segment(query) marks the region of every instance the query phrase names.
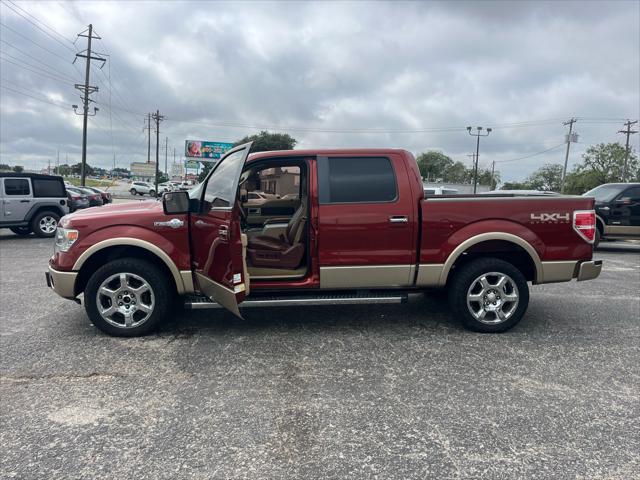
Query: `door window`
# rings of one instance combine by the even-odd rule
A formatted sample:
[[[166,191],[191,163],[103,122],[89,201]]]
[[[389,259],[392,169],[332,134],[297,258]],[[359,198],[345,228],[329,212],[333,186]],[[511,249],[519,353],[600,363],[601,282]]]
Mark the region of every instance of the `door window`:
[[[621,196],[621,198],[629,198],[633,201],[640,201],[640,187],[634,187],[627,189]]]
[[[319,200],[321,204],[346,203],[369,203],[394,202],[397,198],[397,188],[395,174],[389,158],[384,157],[318,157],[319,188]]]
[[[30,195],[30,187],[28,179],[12,178],[4,178],[4,189],[7,196],[13,195],[14,196],[26,196]]]
[[[235,201],[236,193],[240,172],[244,163],[245,149],[241,149],[224,158],[209,178],[204,195],[205,202],[213,207],[231,207]]]

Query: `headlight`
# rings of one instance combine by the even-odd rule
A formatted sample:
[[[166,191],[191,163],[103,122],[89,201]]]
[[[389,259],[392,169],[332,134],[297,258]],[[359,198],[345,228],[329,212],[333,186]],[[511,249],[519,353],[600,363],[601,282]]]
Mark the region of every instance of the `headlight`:
[[[78,238],[80,233],[76,230],[58,227],[56,233],[55,250],[65,252],[69,250],[69,249]]]

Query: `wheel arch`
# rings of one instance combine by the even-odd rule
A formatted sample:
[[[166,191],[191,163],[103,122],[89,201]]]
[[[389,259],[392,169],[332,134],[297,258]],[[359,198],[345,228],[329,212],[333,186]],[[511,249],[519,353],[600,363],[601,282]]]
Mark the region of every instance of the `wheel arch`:
[[[31,207],[31,208],[27,213],[24,218],[26,222],[31,222],[35,216],[42,212],[50,211],[62,217],[66,214],[66,213],[62,207],[63,206],[56,203],[50,202],[45,203],[37,203]],[[67,205],[66,200],[64,205]]]
[[[192,293],[194,289],[190,271],[184,272],[179,270],[168,254],[155,245],[143,240],[132,238],[112,238],[95,244],[86,250],[76,261],[72,270],[79,272],[74,288],[76,296],[83,291],[91,275],[101,266],[108,262],[117,258],[131,257],[145,259],[158,265],[173,281],[173,286],[178,294]]]
[[[451,271],[469,258],[476,258],[481,255],[490,256],[496,253],[509,255],[512,263],[521,270],[527,279],[537,283],[542,283],[544,279],[543,265],[537,252],[531,244],[517,235],[503,232],[486,232],[469,238],[458,245],[452,252],[443,265],[438,282],[440,286],[445,286],[450,278]]]

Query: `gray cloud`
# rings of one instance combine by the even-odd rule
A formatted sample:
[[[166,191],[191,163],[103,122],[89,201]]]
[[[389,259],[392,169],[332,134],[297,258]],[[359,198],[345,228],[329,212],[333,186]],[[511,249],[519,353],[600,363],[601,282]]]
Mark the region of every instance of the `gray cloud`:
[[[303,148],[373,146],[404,147],[416,153],[433,147],[467,163],[475,141],[464,131],[397,133],[401,130],[483,125],[496,127],[490,137],[481,141],[481,164],[522,157],[563,143],[562,121],[572,116],[586,117],[576,125],[582,141],[571,149],[574,163],[589,144],[619,140],[621,123],[606,120],[640,116],[640,11],[638,2],[472,2],[236,3],[114,2],[19,3],[20,7],[71,40],[90,20],[104,40],[95,48],[110,55],[111,64],[91,75],[101,90],[95,97],[101,111],[91,120],[89,158],[92,165],[111,165],[114,152],[119,165],[146,158],[146,134],[142,131],[143,113],[157,109],[168,116],[160,130],[180,152],[186,138],[232,141],[255,131],[251,126],[289,126]],[[74,53],[43,33],[3,3],[2,23],[41,45],[36,45],[6,28],[2,28],[2,52],[44,69],[56,79],[36,74],[5,61],[0,62],[3,86],[0,107],[0,161],[41,168],[59,150],[76,162],[80,159],[81,121],[71,111],[18,94],[14,90],[64,105],[79,102],[71,83],[81,81],[81,69],[69,65]],[[520,178],[544,163],[563,161],[562,147],[543,155],[498,165],[504,179]],[[321,130],[383,129],[393,132],[347,133]],[[109,75],[113,84],[111,122],[109,116]],[[511,124],[541,120],[550,121],[507,127]],[[224,122],[248,126],[223,127]]]

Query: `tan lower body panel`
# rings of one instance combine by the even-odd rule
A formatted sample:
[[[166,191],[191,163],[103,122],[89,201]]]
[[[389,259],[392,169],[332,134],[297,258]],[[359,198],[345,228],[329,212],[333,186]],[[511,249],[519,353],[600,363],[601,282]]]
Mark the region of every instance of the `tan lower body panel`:
[[[415,270],[415,265],[384,265],[382,266],[350,266],[320,267],[320,286],[322,289],[345,288],[400,287],[413,285],[413,274]]]
[[[430,287],[437,286],[441,286],[440,281],[441,276],[444,268],[444,264],[420,264],[418,268],[418,273],[416,283],[417,286],[425,286]]]
[[[48,269],[52,285],[52,289],[59,295],[64,298],[68,298],[70,299],[75,298],[75,282],[79,272],[65,272],[56,270],[49,266]]]
[[[564,282],[569,281],[576,277],[576,266],[579,261],[551,261],[549,262],[542,262],[543,277],[541,281],[537,283],[547,283]]]
[[[614,225],[607,225],[604,227],[605,235],[611,235],[634,236],[640,236],[640,226]]]

